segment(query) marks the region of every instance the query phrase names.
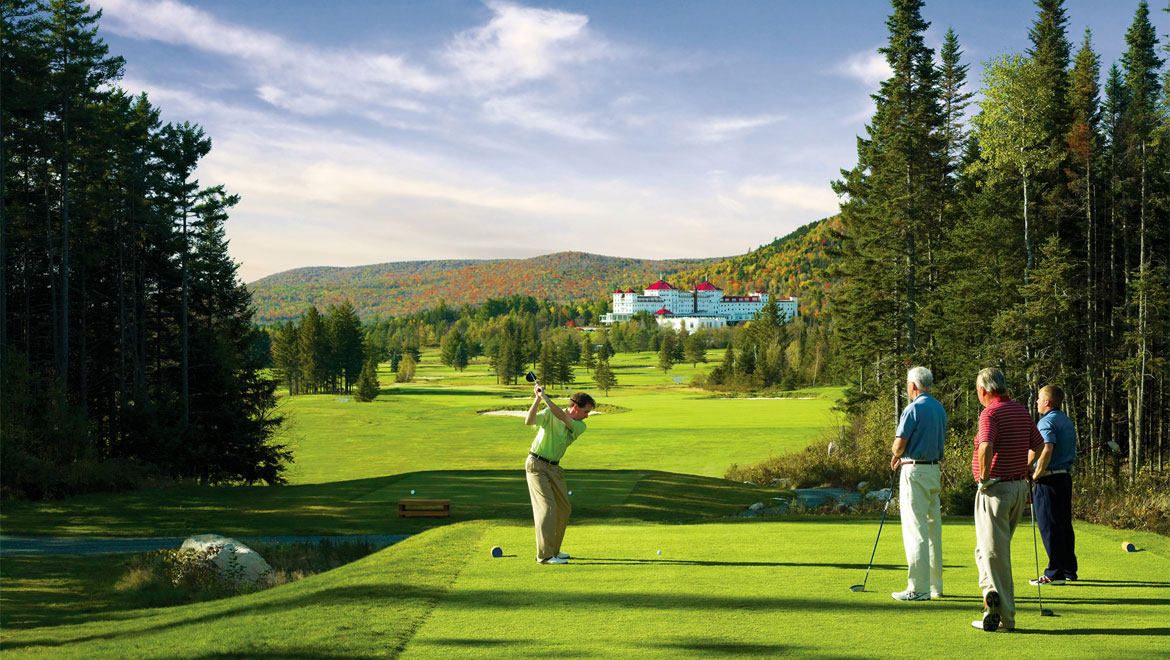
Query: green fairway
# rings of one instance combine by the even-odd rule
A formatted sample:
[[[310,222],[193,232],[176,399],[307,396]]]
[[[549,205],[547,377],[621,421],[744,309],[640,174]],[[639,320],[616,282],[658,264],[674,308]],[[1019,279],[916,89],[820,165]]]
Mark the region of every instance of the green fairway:
[[[581,369],[571,388],[593,391],[604,406],[564,459],[574,512],[564,548],[575,556],[567,567],[535,564],[532,514],[522,465],[534,432],[517,417],[476,414],[483,411],[524,409],[531,398],[527,386],[500,386],[482,363],[456,373],[427,353],[414,383],[394,385],[383,371],[383,395],[368,405],[332,395],[283,398],[296,460],[287,487],[204,487],[188,485],[45,502],[7,502],[2,513],[3,532],[16,535],[180,536],[211,531],[236,537],[306,534],[415,534],[406,541],[346,566],[249,596],[154,609],[113,588],[129,560],[123,557],[5,557],[0,565],[0,645],[6,658],[268,658],[609,658],[898,657],[913,636],[915,655],[970,657],[973,649],[1041,657],[1165,657],[1170,640],[1170,539],[1076,523],[1082,581],[1043,593],[1056,618],[1038,617],[1030,529],[1021,526],[1013,548],[1019,614],[1017,634],[989,636],[969,627],[980,611],[973,557],[974,531],[970,517],[949,517],[944,528],[945,599],[923,603],[895,603],[888,593],[905,588],[904,558],[896,516],[887,521],[866,594],[847,590],[862,581],[879,520],[874,516],[794,516],[768,521],[730,518],[749,505],[785,493],[719,478],[731,463],[750,463],[803,446],[840,422],[831,409],[841,390],[826,387],[785,399],[722,398],[680,384],[699,371],[685,364],[664,375],[650,353],[614,357],[621,386],[600,397]],[[409,497],[451,499],[451,518],[397,518],[397,499]],[[1142,552],[1123,553],[1121,540],[1136,542]],[[498,544],[506,557],[492,560],[487,551]]]
[[[1170,588],[1166,539],[1141,534],[1134,537],[1144,552],[1122,553],[1115,531],[1078,523],[1081,582],[1045,590],[1045,604],[1059,616],[1040,618],[1034,590],[1025,583],[1032,574],[1031,537],[1022,526],[1013,545],[1019,632],[991,635],[970,628],[980,609],[973,558],[974,528],[969,520],[949,520],[944,529],[945,598],[925,603],[898,603],[887,594],[906,585],[898,525],[887,525],[866,594],[847,590],[863,578],[877,521],[833,518],[778,523],[644,524],[582,524],[571,527],[565,547],[576,556],[567,566],[539,566],[532,559],[532,529],[521,523],[470,522],[432,530],[348,566],[264,593],[176,608],[97,613],[44,628],[45,618],[9,619],[2,635],[6,658],[306,657],[496,658],[541,657],[736,658],[787,655],[830,658],[901,657],[913,630],[916,652],[935,657],[968,657],[973,647],[997,656],[1009,653],[1032,657],[1164,657],[1170,638]],[[503,546],[506,557],[492,560],[487,551],[493,545]]]
[[[475,364],[460,373],[439,364],[434,353],[425,353],[418,369],[419,378],[408,384],[394,384],[389,372],[380,373],[384,394],[371,403],[358,403],[350,397],[315,395],[283,398],[282,411],[291,419],[290,436],[297,459],[290,471],[290,482],[298,484],[333,482],[419,470],[510,469],[521,466],[534,433],[518,417],[477,415],[476,411],[523,407],[531,398],[531,386],[499,386],[485,364]],[[578,389],[593,392],[600,403],[619,406],[628,412],[590,416],[587,432],[564,459],[568,469],[645,469],[720,477],[732,463],[749,464],[804,446],[825,428],[834,428],[841,422],[833,410],[840,388],[820,388],[807,392],[813,399],[722,399],[673,381],[707,369],[681,365],[666,374],[652,366],[656,356],[648,353],[619,355],[613,362],[621,386],[602,397],[583,369],[577,369],[577,381],[568,388],[556,388],[556,394]]]

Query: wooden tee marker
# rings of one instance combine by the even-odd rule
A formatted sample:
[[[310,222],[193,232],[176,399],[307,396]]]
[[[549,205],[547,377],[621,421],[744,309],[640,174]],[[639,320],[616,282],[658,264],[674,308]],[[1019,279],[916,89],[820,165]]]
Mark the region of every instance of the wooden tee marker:
[[[416,499],[411,498],[398,500],[398,517],[450,517],[450,499]]]

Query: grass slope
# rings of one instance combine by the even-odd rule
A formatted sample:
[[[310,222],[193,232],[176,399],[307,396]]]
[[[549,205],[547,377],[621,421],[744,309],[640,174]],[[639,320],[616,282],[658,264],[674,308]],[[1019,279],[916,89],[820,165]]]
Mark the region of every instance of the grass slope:
[[[485,519],[531,520],[531,508],[522,465],[509,470],[415,472],[380,478],[316,485],[281,487],[206,488],[190,486],[116,494],[103,494],[52,502],[6,504],[2,521],[5,535],[156,537],[214,532],[230,536],[383,534],[412,533],[451,522]],[[573,491],[574,519],[617,519],[647,521],[694,521],[704,517],[727,515],[782,492],[713,478],[653,471],[569,470],[567,479]],[[451,519],[397,518],[396,500],[413,495],[452,499]]]
[[[1077,524],[1082,580],[1072,586],[1047,588],[1045,602],[1059,617],[1041,619],[1028,577],[1032,576],[1032,546],[1028,527],[1020,527],[1013,545],[1019,633],[990,635],[969,628],[980,607],[971,551],[975,535],[971,520],[948,520],[944,529],[945,599],[923,603],[897,603],[887,593],[904,587],[903,556],[896,523],[884,531],[867,594],[847,591],[863,577],[876,521],[830,518],[778,523],[718,523],[683,525],[594,523],[573,525],[566,541],[576,559],[567,566],[538,566],[532,561],[532,528],[519,522],[468,522],[429,531],[346,567],[259,594],[183,607],[98,614],[86,622],[34,628],[35,621],[8,622],[2,641],[5,658],[237,657],[316,658],[495,658],[540,657],[736,658],[792,655],[829,658],[902,656],[912,636],[915,652],[930,657],[968,657],[971,653],[1070,658],[1163,658],[1170,638],[1170,562],[1165,548],[1124,554],[1108,529]],[[498,544],[507,552],[503,559],[490,559],[487,549]]]

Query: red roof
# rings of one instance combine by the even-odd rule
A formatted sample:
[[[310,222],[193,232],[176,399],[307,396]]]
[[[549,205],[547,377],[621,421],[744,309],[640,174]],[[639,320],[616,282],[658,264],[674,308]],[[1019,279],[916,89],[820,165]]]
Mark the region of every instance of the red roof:
[[[671,312],[664,307],[659,310],[653,313],[656,315],[669,315],[673,313]]]
[[[647,286],[647,290],[671,290],[676,288],[672,286],[660,279],[656,282],[648,287]]]
[[[630,290],[623,292],[625,293],[629,293],[633,294],[637,292],[632,288],[628,289]]]
[[[622,294],[626,293],[627,292],[619,288],[613,293]]]
[[[704,281],[703,283],[699,284],[696,288],[697,291],[720,291],[722,290],[708,281]]]

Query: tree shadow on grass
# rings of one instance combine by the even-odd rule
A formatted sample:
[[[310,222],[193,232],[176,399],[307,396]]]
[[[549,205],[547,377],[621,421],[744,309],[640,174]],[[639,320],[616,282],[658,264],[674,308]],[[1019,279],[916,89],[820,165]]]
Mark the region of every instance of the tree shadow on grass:
[[[852,563],[796,562],[742,561],[688,560],[679,560],[655,558],[645,559],[625,558],[573,557],[572,564],[617,565],[673,565],[723,567],[818,567],[852,570],[856,569],[865,570],[870,564]],[[880,564],[873,564],[872,569],[902,569],[904,565]],[[963,568],[957,565],[945,565],[944,568]]]
[[[1093,586],[1116,587],[1163,588],[1170,587],[1170,582],[1160,581],[1143,581],[1121,580],[1093,580],[1079,579],[1074,581],[1069,582],[1064,586],[1095,585]]]
[[[801,650],[808,647],[788,645],[742,643],[713,640],[680,639],[670,642],[648,644],[644,646],[655,648],[674,649],[682,651],[702,654],[706,656],[719,655],[727,655],[749,657],[781,657],[801,654]]]
[[[499,647],[531,643],[530,640],[498,639],[470,638],[465,639],[459,638],[440,638],[421,640],[412,643],[457,647],[461,646],[470,647]]]
[[[1170,627],[1153,628],[1086,628],[1055,630],[1033,629],[1016,629],[1014,634],[1035,635],[1106,635],[1111,636],[1115,635],[1128,636],[1170,636]]]

